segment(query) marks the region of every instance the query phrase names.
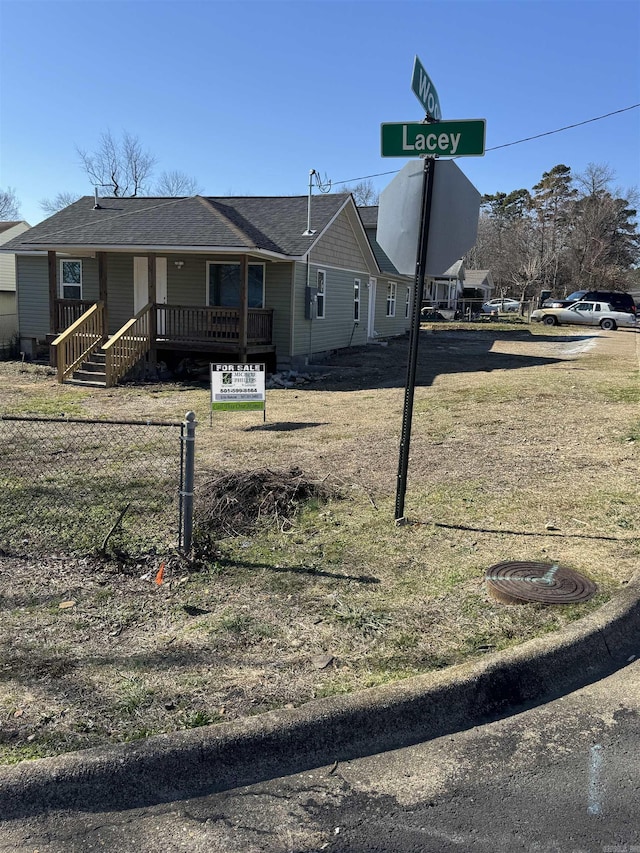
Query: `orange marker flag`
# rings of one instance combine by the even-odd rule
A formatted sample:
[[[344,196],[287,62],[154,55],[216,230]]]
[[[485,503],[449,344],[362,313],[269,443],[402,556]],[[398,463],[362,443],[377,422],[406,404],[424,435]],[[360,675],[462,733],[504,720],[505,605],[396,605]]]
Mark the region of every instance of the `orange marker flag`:
[[[163,584],[163,580],[165,564],[166,563],[162,562],[156,575],[155,582],[158,586]]]

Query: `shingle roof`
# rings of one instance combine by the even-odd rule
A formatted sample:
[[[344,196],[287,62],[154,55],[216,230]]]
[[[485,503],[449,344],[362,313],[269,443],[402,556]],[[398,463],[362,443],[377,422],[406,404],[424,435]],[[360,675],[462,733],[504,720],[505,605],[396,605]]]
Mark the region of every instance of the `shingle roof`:
[[[311,204],[311,228],[316,233],[311,237],[303,235],[307,228],[308,196],[245,197],[111,198],[98,199],[98,209],[93,196],[85,196],[6,244],[3,248],[27,251],[60,247],[93,247],[145,248],[182,247],[269,251],[287,256],[300,256],[305,254],[351,197],[345,193],[313,196]]]
[[[365,227],[368,228],[373,228],[377,227],[378,211],[378,205],[374,206],[358,206],[358,211]]]
[[[396,275],[400,275],[397,269],[386,253],[377,241],[377,229],[378,213],[379,207],[377,206],[358,206],[357,210],[362,221],[377,262],[381,272]]]
[[[461,270],[463,273],[464,261],[465,260],[461,259],[455,262],[440,276],[434,277],[439,279],[450,278],[460,278]]]
[[[472,287],[482,285],[489,286],[493,286],[492,276],[490,270],[465,270],[465,287]]]

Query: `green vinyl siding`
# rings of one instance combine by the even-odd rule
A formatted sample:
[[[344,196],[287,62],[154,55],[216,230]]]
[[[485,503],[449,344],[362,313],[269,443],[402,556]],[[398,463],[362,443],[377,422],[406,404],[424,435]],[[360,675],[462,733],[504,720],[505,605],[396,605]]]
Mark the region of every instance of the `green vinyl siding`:
[[[272,343],[275,345],[278,358],[286,358],[290,355],[291,332],[292,289],[293,285],[294,264],[290,262],[281,263],[267,263],[265,269],[265,307],[273,309]]]
[[[17,263],[18,323],[21,336],[27,338],[44,338],[49,332],[49,301],[48,268],[46,256],[42,257],[30,256],[17,256]]]
[[[311,255],[311,262],[321,267],[328,265],[336,267],[342,267],[347,270],[367,270],[368,268],[362,249],[355,236],[353,228],[350,222],[346,211],[343,211],[326,234],[314,245]]]
[[[405,279],[394,278],[389,276],[379,275],[377,281],[375,315],[375,327],[376,336],[381,338],[398,336],[409,330],[411,323],[411,302],[409,308],[409,317],[405,317],[406,296],[407,288],[412,289],[412,285]],[[389,282],[396,283],[395,317],[387,316],[387,295]]]
[[[109,333],[114,335],[133,315],[133,256],[126,254],[108,254],[107,259],[107,277],[108,281],[107,294]]]
[[[317,279],[317,272],[320,268],[326,273],[325,299],[325,319],[305,320],[305,292],[307,277],[306,265],[300,262],[297,266],[296,277],[296,295],[294,313],[294,336],[292,356],[309,355],[366,343],[367,331],[368,289],[361,284],[368,282],[368,273],[358,270],[345,270],[311,264],[310,271],[310,282],[314,286]],[[354,279],[361,279],[360,322],[355,325],[353,317]]]
[[[16,260],[16,275],[18,326],[21,337],[26,338],[44,339],[50,331],[48,260],[46,255],[17,255]],[[90,269],[91,259],[82,258],[83,299],[97,298],[97,271],[92,275]],[[57,262],[58,275],[60,266],[58,257]]]

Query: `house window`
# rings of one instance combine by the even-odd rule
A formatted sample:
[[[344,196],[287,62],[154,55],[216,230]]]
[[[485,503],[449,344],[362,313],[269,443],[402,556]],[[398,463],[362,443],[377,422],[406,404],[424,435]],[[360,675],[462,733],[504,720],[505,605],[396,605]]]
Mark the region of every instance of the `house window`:
[[[324,319],[325,317],[326,278],[326,272],[323,270],[317,270],[317,284],[316,315],[318,319]]]
[[[406,292],[405,311],[405,318],[409,318],[410,306],[411,289],[407,288]]]
[[[396,291],[397,287],[396,283],[388,282],[387,287],[386,316],[389,317],[395,317],[396,303]]]
[[[208,262],[208,291],[207,295],[208,305],[219,307],[240,307],[241,277],[241,266],[239,262]],[[264,308],[264,264],[250,264],[248,266],[248,308]]]
[[[360,279],[354,279],[354,322],[359,322],[360,316],[360,288],[361,284]]]
[[[60,288],[62,299],[82,299],[82,260],[61,260]]]

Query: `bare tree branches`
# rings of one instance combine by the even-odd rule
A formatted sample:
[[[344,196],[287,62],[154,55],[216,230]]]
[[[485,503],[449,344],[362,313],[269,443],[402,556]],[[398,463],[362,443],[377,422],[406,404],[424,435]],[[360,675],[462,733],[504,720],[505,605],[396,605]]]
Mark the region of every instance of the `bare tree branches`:
[[[79,194],[66,191],[56,193],[56,196],[52,198],[45,198],[40,201],[40,206],[44,213],[50,216],[68,206],[78,200],[82,196]]]
[[[171,197],[194,195],[201,191],[195,179],[178,170],[163,171],[156,183],[152,183],[156,159],[150,152],[144,149],[138,137],[124,131],[121,139],[115,138],[110,130],[101,134],[98,146],[94,152],[77,149],[84,169],[93,185],[97,187],[103,195],[112,195],[116,197],[135,197],[148,194]]]
[[[0,220],[5,221],[11,221],[20,219],[20,206],[14,189],[9,187],[5,190],[0,190]]]
[[[156,160],[149,152],[144,150],[138,138],[125,131],[121,140],[117,140],[109,130],[101,134],[97,149],[93,153],[76,149],[85,170],[93,185],[116,197],[135,197],[147,191]]]
[[[173,170],[163,172],[155,188],[155,194],[161,196],[175,197],[196,195],[200,192],[197,181],[180,171]]]
[[[350,192],[354,197],[356,205],[361,206],[370,206],[378,204],[379,194],[376,190],[371,180],[366,179],[359,182],[354,185],[346,185],[339,191],[344,192]]]

